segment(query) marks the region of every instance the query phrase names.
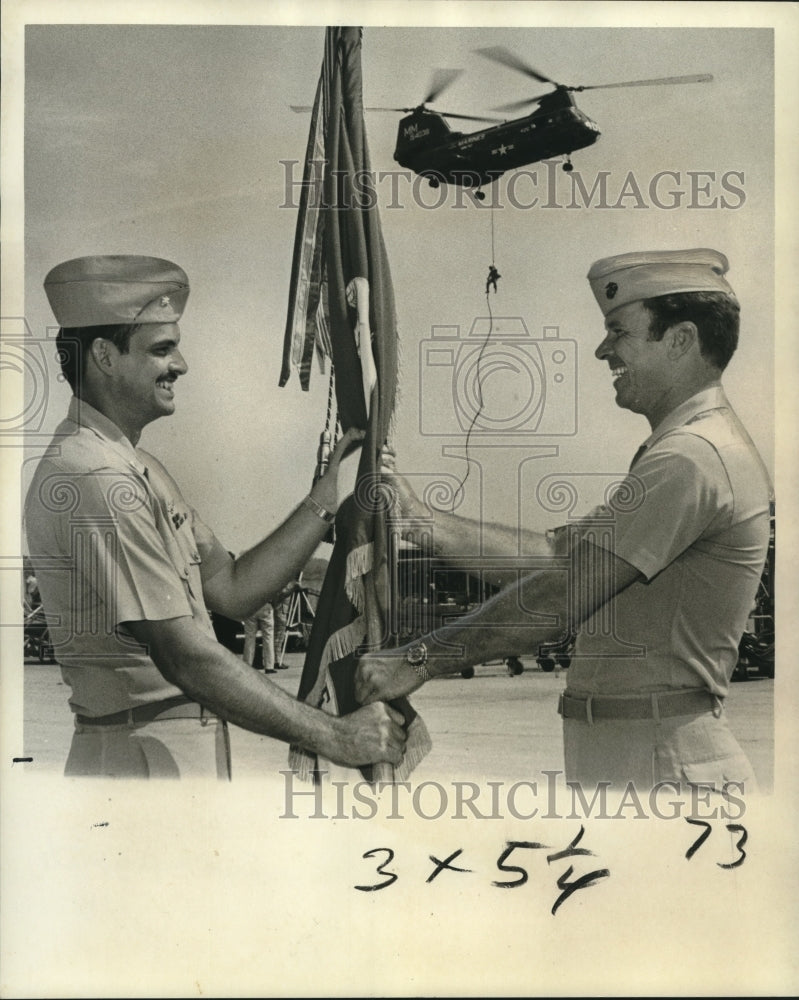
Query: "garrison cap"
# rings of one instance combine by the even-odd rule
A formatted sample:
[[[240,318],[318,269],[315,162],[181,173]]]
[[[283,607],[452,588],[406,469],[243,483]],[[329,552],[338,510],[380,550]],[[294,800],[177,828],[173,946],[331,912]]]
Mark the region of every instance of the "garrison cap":
[[[723,276],[728,270],[728,259],[721,253],[711,249],[689,249],[680,251],[656,251],[627,253],[598,260],[589,268],[588,279],[593,293],[604,315],[631,302],[674,293],[701,291],[723,292],[735,300],[735,294]]]
[[[178,265],[160,258],[135,255],[105,255],[83,257],[69,260],[54,267],[45,278],[44,288],[55,317],[61,327],[86,327],[115,324],[148,323],[157,324],[178,322],[183,312],[190,291],[187,275]]]

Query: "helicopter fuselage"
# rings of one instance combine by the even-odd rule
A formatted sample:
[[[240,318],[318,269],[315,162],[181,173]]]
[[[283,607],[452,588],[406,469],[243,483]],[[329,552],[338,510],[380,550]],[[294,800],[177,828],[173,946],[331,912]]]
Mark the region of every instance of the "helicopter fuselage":
[[[399,164],[430,180],[434,186],[441,182],[469,187],[479,187],[494,180],[507,171],[538,161],[564,155],[592,145],[601,135],[598,125],[579,109],[565,88],[560,88],[541,98],[535,111],[529,115],[470,133],[452,131],[443,115],[421,106],[400,121],[394,157]]]

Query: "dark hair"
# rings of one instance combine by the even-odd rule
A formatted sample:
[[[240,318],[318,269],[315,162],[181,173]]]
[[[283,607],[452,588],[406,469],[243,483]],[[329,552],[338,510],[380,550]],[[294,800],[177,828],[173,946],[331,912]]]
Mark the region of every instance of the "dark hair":
[[[94,340],[100,338],[110,340],[122,354],[127,353],[129,349],[130,338],[137,328],[137,324],[115,324],[85,327],[60,328],[56,338],[57,353],[63,375],[72,389],[73,393],[77,393],[79,382],[85,370],[85,359]]]
[[[725,369],[737,347],[739,330],[740,308],[736,300],[721,292],[700,292],[672,293],[647,299],[641,303],[651,315],[649,330],[652,340],[661,340],[667,329],[681,322],[692,321],[697,327],[701,355],[721,371]]]

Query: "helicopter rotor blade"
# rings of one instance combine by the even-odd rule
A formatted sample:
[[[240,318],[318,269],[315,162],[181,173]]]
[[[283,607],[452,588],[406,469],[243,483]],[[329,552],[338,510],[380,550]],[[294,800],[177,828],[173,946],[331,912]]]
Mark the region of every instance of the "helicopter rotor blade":
[[[603,89],[657,85],[664,85],[711,82],[714,77],[710,74],[695,74],[683,76],[623,82],[598,85],[590,85],[574,87],[569,87],[568,90],[581,91],[599,89]]]
[[[362,110],[372,112],[376,111],[381,112],[408,113],[412,112],[417,109],[413,107],[394,107],[372,106],[365,106]]]
[[[499,122],[503,120],[494,116],[476,116],[435,110],[430,113],[440,115],[440,117],[481,122]],[[365,107],[363,111],[389,111],[406,113],[410,113],[419,109],[417,108],[397,108],[375,107]]]
[[[434,72],[431,82],[429,92],[422,102],[424,104],[432,103],[462,74],[463,70],[459,69],[439,69]]]
[[[508,104],[492,108],[491,110],[503,112],[503,111],[512,112],[520,110],[529,105],[537,103],[545,94],[541,94],[536,97],[523,99],[518,101],[512,102]]]
[[[415,107],[394,107],[372,106],[364,106],[363,111],[378,112],[410,113],[418,109]],[[291,110],[298,113],[308,113],[313,110],[312,106],[304,105],[289,105]]]
[[[432,111],[431,113],[447,118],[477,121],[480,122],[497,122],[503,120],[498,118],[489,116],[477,116],[441,111]],[[409,107],[380,107],[369,106],[362,109],[365,111],[411,113],[420,109],[419,108]]]
[[[498,122],[503,120],[501,119],[488,116],[475,116],[462,114],[443,112],[435,112],[443,117],[448,118],[481,122]]]
[[[477,53],[491,60],[522,73],[539,81],[539,82],[557,84],[554,80],[536,70],[513,53],[501,46],[476,48]]]

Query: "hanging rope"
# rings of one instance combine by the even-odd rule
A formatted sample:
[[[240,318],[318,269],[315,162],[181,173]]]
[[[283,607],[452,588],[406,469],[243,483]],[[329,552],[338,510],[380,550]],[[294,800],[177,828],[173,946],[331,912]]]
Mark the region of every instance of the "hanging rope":
[[[491,233],[491,263],[488,270],[488,275],[486,283],[486,295],[488,295],[490,289],[493,285],[494,292],[497,293],[497,280],[501,277],[495,265],[495,241],[494,206],[492,205],[490,211]]]
[[[491,287],[497,292],[497,281],[501,277],[495,265],[495,244],[494,207],[493,203],[490,208],[491,262],[488,272],[485,289],[486,304],[489,318],[489,328],[481,345],[476,364],[476,387],[478,404],[467,431],[464,448],[466,465],[466,471],[453,496],[453,510],[469,476],[471,468],[471,464],[469,456],[469,446],[473,430],[484,406],[482,387],[481,363],[493,331],[493,313],[491,308],[489,295]]]

